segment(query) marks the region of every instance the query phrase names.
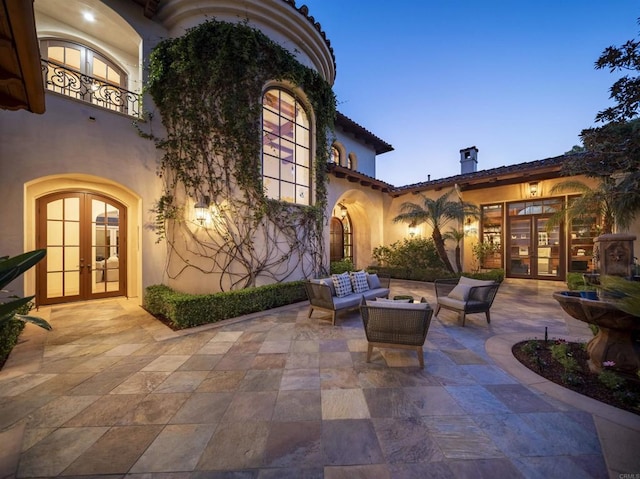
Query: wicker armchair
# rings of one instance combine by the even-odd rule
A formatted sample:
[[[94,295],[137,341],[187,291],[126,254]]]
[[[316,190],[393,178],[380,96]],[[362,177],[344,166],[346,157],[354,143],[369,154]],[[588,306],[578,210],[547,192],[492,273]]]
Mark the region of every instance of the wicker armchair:
[[[434,283],[437,301],[435,313],[437,316],[441,308],[452,310],[458,312],[462,320],[462,326],[465,326],[466,314],[481,313],[485,313],[487,323],[490,323],[490,310],[501,283],[490,281],[483,281],[462,277],[459,279],[437,279]]]
[[[430,324],[433,313],[432,309],[423,297],[420,303],[383,302],[375,301],[361,301],[360,310],[368,343],[367,362],[370,362],[373,347],[384,348],[398,348],[415,350],[418,356],[420,367],[424,368],[423,347]]]

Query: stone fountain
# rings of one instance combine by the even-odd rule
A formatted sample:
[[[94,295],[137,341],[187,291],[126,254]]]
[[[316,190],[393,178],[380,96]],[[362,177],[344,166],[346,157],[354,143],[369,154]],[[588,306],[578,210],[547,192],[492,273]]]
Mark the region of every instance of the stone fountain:
[[[590,371],[597,373],[601,372],[605,361],[612,361],[616,364],[613,368],[623,373],[634,375],[640,368],[640,349],[633,336],[640,333],[640,317],[621,311],[614,302],[608,301],[604,293],[597,299],[582,298],[578,292],[554,292],[553,297],[557,300],[565,312],[576,319],[598,326],[598,333],[587,345]],[[607,234],[594,239],[594,260],[597,270],[604,275],[631,277],[633,264],[633,242],[636,236],[624,234]]]

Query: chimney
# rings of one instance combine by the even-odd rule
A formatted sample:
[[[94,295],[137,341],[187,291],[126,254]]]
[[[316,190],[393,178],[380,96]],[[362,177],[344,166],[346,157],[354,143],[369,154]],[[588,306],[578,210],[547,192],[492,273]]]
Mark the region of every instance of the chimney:
[[[461,174],[465,174],[472,173],[477,171],[477,155],[479,150],[476,146],[472,146],[472,147],[461,149],[460,152]]]

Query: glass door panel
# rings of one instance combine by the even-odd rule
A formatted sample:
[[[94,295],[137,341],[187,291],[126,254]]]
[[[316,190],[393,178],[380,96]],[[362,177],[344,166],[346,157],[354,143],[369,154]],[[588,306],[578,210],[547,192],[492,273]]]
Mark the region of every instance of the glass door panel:
[[[509,274],[521,277],[529,277],[532,275],[531,260],[534,253],[531,249],[531,238],[532,220],[528,216],[527,218],[511,218],[510,223],[510,234],[509,249],[510,255]]]
[[[559,227],[555,226],[552,230],[547,231],[546,226],[549,218],[538,218],[536,221],[536,232],[537,236],[536,255],[537,276],[549,278],[553,277],[555,278],[559,277],[560,267],[560,236]]]
[[[121,295],[125,294],[126,263],[124,255],[125,251],[126,211],[123,205],[96,194],[77,192],[53,194],[38,200],[38,248],[47,248],[47,255],[42,263],[37,266],[37,304],[49,304]]]

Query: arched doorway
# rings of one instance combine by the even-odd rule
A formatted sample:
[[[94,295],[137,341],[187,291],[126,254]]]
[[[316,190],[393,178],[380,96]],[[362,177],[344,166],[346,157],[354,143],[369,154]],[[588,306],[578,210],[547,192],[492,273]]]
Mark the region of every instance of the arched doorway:
[[[345,209],[343,209],[342,219],[335,216],[332,217],[330,221],[330,262],[348,260],[353,261],[353,236],[351,219]]]
[[[39,198],[36,205],[37,247],[47,249],[47,256],[37,267],[36,301],[41,305],[126,295],[127,261],[127,212],[126,207],[114,199],[98,193],[83,191],[67,191],[50,194]]]

